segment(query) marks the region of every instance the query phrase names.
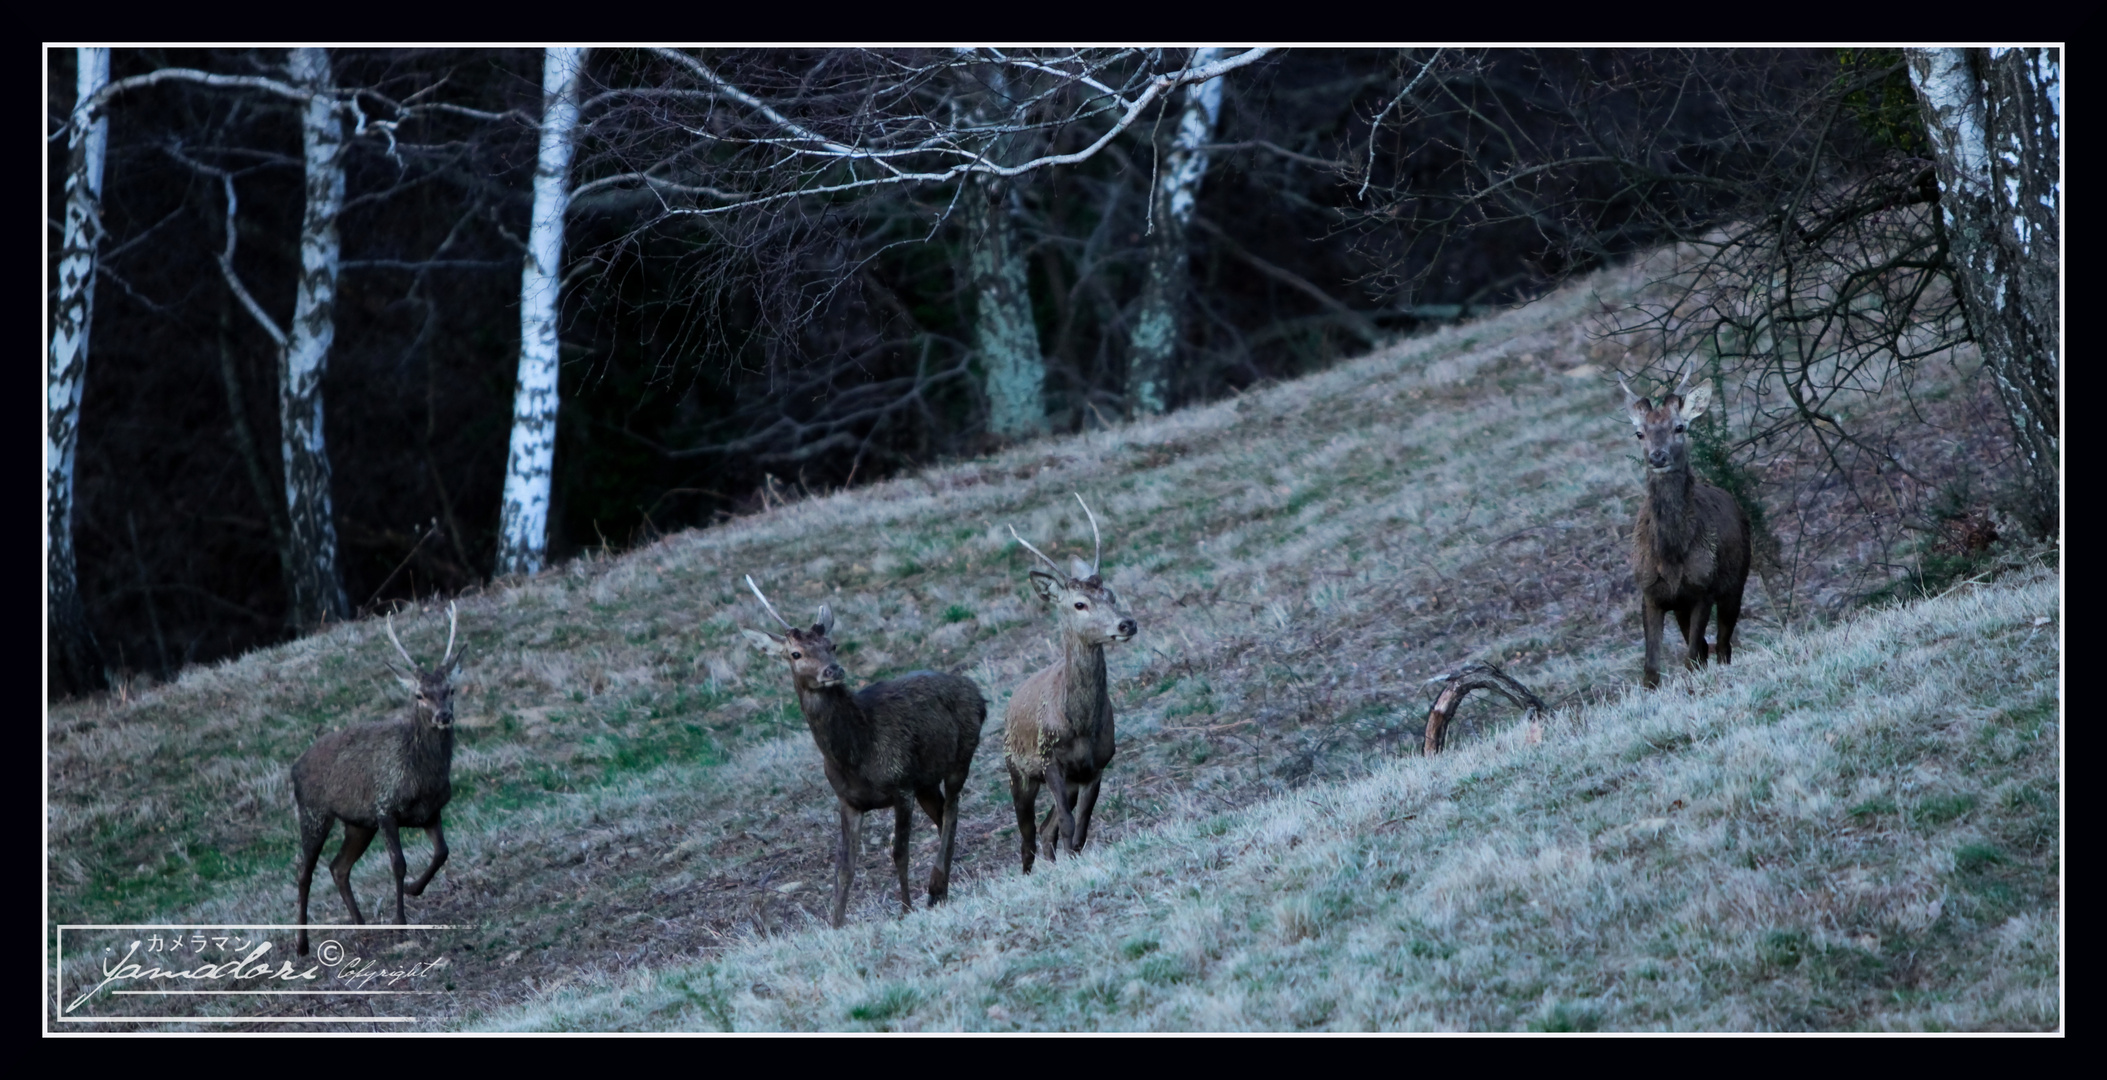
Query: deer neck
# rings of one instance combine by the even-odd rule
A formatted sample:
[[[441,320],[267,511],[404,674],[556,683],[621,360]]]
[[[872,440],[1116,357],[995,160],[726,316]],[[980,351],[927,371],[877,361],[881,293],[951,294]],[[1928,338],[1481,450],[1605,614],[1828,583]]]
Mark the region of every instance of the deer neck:
[[[420,763],[450,764],[455,742],[452,725],[440,729],[424,717],[413,711],[409,718],[411,732],[409,746],[411,756]]]
[[[1083,730],[1110,709],[1104,645],[1100,643],[1085,643],[1073,636],[1066,638],[1063,671],[1063,712],[1071,730]]]
[[[866,714],[843,684],[825,687],[797,686],[797,693],[800,705],[816,743],[826,757],[853,771],[865,757],[873,737]]]
[[[1666,563],[1680,563],[1692,543],[1697,527],[1697,516],[1694,511],[1695,478],[1686,460],[1666,471],[1649,474],[1647,480],[1647,502],[1652,523],[1656,556]]]

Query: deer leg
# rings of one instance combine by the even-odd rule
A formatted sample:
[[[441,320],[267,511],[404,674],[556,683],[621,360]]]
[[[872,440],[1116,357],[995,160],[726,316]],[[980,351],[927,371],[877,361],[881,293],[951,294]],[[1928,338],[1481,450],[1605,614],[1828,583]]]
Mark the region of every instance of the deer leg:
[[[1074,837],[1075,825],[1071,810],[1074,799],[1058,762],[1051,762],[1048,766],[1045,774],[1053,805],[1049,818],[1058,817],[1058,827],[1056,832],[1048,836],[1046,854],[1049,859],[1054,859],[1054,847],[1064,844],[1070,853],[1075,853]]]
[[[407,925],[404,900],[407,865],[401,846],[398,824],[392,816],[383,816],[380,820],[380,830],[390,857],[390,865],[395,886],[396,912],[396,925]]]
[[[1645,641],[1643,675],[1643,686],[1648,689],[1657,688],[1660,682],[1659,659],[1663,626],[1664,610],[1649,596],[1642,596],[1642,626]]]
[[[1022,872],[1030,873],[1036,857],[1035,845],[1036,841],[1035,804],[1041,782],[1037,776],[1027,777],[1014,765],[1007,763],[1010,774],[1013,804],[1017,816],[1021,850]]]
[[[433,845],[433,853],[431,861],[426,870],[413,882],[406,886],[407,893],[411,896],[420,896],[432,879],[445,863],[449,853],[440,823],[436,821],[425,830]]]
[[[897,798],[894,804],[895,824],[892,851],[903,907],[908,911],[912,911],[912,895],[909,880],[910,851],[909,842],[914,810],[913,802],[906,798]]]
[[[843,924],[848,894],[854,871],[855,847],[862,815],[843,800],[838,802],[840,832],[836,853],[836,873],[831,912],[831,925],[838,927]]]
[[[353,866],[363,854],[375,835],[374,828],[354,825],[346,820],[344,841],[331,865],[332,875],[350,912],[353,924],[361,924],[365,921],[356,903],[351,884],[351,871]]]
[[[1711,600],[1707,597],[1701,597],[1691,604],[1691,613],[1685,630],[1688,647],[1685,665],[1694,671],[1702,667],[1709,661],[1709,650],[1705,637],[1706,626],[1711,617]]]
[[[1717,631],[1716,650],[1720,664],[1726,665],[1731,663],[1731,639],[1739,617],[1742,597],[1738,594],[1720,596],[1717,602]]]
[[[301,847],[296,872],[298,900],[298,923],[301,927],[296,934],[296,955],[308,955],[308,936],[305,927],[308,922],[310,889],[313,872],[334,820],[332,816],[325,814],[310,814],[303,807],[299,817]]]
[[[1102,778],[1100,774],[1081,789],[1076,821],[1077,828],[1075,843],[1077,849],[1081,848],[1087,839],[1095,803],[1097,799]]]
[[[929,883],[929,901],[933,905],[946,899],[948,892],[948,882],[954,842],[959,802],[965,783],[965,776],[961,774],[948,779],[945,785],[942,803],[942,816],[939,828],[939,847],[936,864],[933,868]]]

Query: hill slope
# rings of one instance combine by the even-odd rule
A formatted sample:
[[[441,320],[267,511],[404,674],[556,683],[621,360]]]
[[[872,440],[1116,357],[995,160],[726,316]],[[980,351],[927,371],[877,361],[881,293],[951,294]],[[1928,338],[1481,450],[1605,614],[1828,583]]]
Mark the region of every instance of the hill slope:
[[[1943,601],[1996,608],[1941,640],[1937,614],[1883,613],[1851,626],[1890,627],[1929,617],[1920,647],[1956,698],[1928,720],[1852,687],[1885,669],[1803,660],[1830,639],[1787,630],[1754,580],[1735,665],[1672,693],[1634,698],[1640,639],[1623,549],[1639,488],[1614,387],[1590,363],[1584,316],[1639,289],[1637,271],[1618,271],[1518,311],[1412,340],[1313,377],[1146,423],[1056,440],[777,510],[462,598],[463,675],[448,864],[410,918],[463,926],[420,939],[455,959],[446,990],[422,1008],[431,1023],[808,1026],[930,1022],[944,1026],[1807,1026],[2055,1024],[2056,642],[2056,605],[2054,582],[2037,576]],[[320,733],[400,708],[378,622],[369,620],[201,671],[140,694],[63,706],[49,714],[50,923],[291,921],[293,826],[285,768]],[[750,572],[793,619],[828,602],[854,682],[926,666],[962,670],[988,691],[992,717],[963,806],[952,909],[898,921],[881,823],[867,833],[846,931],[814,931],[829,874],[834,805],[780,668],[749,653],[735,629],[767,622],[738,581]],[[1105,570],[1143,627],[1135,642],[1109,650],[1121,738],[1086,860],[1020,881],[997,728],[1007,691],[1056,655],[1008,524],[1059,559],[1089,550],[1071,490],[1084,493],[1106,526]],[[1533,749],[1513,746],[1504,706],[1468,704],[1443,760],[1392,764],[1418,734],[1424,677],[1469,657],[1496,659],[1576,719]],[[1721,890],[1736,857],[1755,878],[1865,883],[1865,914],[1779,919],[1766,899],[1736,922],[1671,888],[1685,866]],[[1852,987],[1800,1008],[1780,1004],[1870,935]],[[986,944],[919,972],[900,959],[939,929]],[[1644,975],[1633,941],[1682,925],[1696,935]],[[1435,973],[1468,1005],[1367,988]],[[413,651],[437,653],[444,615],[397,617]],[[354,876],[369,912],[384,890],[386,857],[371,853]],[[634,979],[636,989],[608,998],[569,995]],[[918,878],[932,855],[925,822],[913,854]],[[324,884],[314,918],[342,917]],[[1955,914],[1912,921],[1931,896]],[[362,1015],[317,998],[316,1016]]]

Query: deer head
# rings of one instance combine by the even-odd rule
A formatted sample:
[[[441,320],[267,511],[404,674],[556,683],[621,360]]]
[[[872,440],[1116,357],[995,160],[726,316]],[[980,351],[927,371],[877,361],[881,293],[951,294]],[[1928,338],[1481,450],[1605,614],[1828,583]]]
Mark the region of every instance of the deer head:
[[[1064,572],[1056,562],[1026,541],[1011,527],[1012,536],[1043,563],[1047,569],[1035,569],[1030,572],[1030,580],[1035,592],[1058,612],[1063,629],[1085,645],[1127,641],[1138,632],[1138,624],[1124,609],[1116,594],[1100,577],[1099,568],[1102,551],[1101,540],[1094,514],[1077,494],[1093,527],[1094,551],[1093,562],[1086,567],[1079,559],[1072,562],[1072,572]]]
[[[1634,394],[1621,378],[1618,382],[1626,397],[1626,411],[1642,444],[1645,460],[1651,472],[1658,474],[1680,471],[1688,466],[1687,424],[1702,415],[1709,403],[1711,387],[1702,383],[1686,390],[1690,374],[1687,370],[1678,381],[1675,389],[1663,397],[1658,407],[1647,399]]]
[[[748,575],[745,581],[767,611],[785,628],[786,634],[782,635],[742,628],[741,632],[758,651],[786,662],[790,667],[795,685],[801,689],[815,689],[839,686],[846,682],[845,671],[836,660],[830,635],[834,620],[830,608],[823,604],[819,608],[817,621],[808,630],[791,625],[780,615]]]
[[[449,602],[449,638],[444,656],[433,668],[427,669],[417,664],[400,641],[392,627],[392,612],[385,621],[387,635],[407,666],[399,668],[390,661],[388,666],[405,689],[412,695],[416,717],[420,724],[443,730],[453,726],[453,678],[461,666],[461,660],[454,652],[457,627],[457,612],[454,604]]]

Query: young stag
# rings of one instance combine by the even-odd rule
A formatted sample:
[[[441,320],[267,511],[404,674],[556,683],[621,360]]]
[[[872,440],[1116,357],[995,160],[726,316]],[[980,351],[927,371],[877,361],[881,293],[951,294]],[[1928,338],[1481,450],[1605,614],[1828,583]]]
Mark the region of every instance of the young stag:
[[[843,924],[862,816],[869,810],[891,807],[895,818],[892,852],[904,907],[913,909],[909,873],[909,843],[913,806],[918,803],[940,830],[940,852],[927,884],[930,904],[941,902],[947,895],[960,797],[986,716],[986,703],[976,685],[965,677],[926,670],[871,684],[852,694],[846,687],[847,675],[834,656],[832,612],[823,604],[810,630],[794,627],[781,616],[748,576],[746,582],[767,611],[787,630],[784,636],[742,628],[742,633],[762,652],[788,663],[799,703],[824,762],[825,775],[838,797],[840,827],[830,919],[834,927]]]
[[[395,882],[395,923],[406,924],[404,895],[419,896],[449,856],[439,816],[451,797],[450,766],[455,741],[452,679],[460,664],[454,653],[456,611],[450,603],[446,654],[433,669],[422,668],[411,658],[387,620],[387,635],[408,667],[389,666],[414,699],[409,710],[397,719],[354,726],[322,737],[291,766],[300,837],[300,854],[297,872],[298,911],[297,954],[306,955],[310,884],[315,864],[336,819],[344,822],[344,840],[330,870],[355,924],[365,922],[351,888],[350,873],[378,831],[386,842]],[[404,885],[407,868],[399,837],[401,827],[425,828],[434,846],[430,865],[414,881]]]
[[[1006,713],[1005,736],[1006,757],[1019,829],[1023,872],[1029,873],[1034,865],[1036,833],[1045,830],[1044,855],[1052,861],[1058,841],[1075,854],[1086,840],[1102,772],[1115,753],[1114,718],[1109,695],[1104,645],[1133,638],[1139,627],[1100,576],[1101,540],[1093,513],[1082,503],[1093,529],[1095,554],[1089,567],[1076,560],[1070,574],[1011,529],[1014,538],[1048,567],[1030,571],[1032,588],[1058,613],[1064,659],[1030,676],[1013,694]],[[1051,806],[1044,821],[1035,826],[1036,802],[1042,782],[1051,789]]]
[[[1745,511],[1728,492],[1696,479],[1690,467],[1687,424],[1701,415],[1709,403],[1711,388],[1703,383],[1687,390],[1687,372],[1657,406],[1632,392],[1621,379],[1627,412],[1643,448],[1648,469],[1646,499],[1636,521],[1631,560],[1641,597],[1645,649],[1643,681],[1647,688],[1658,687],[1663,614],[1672,611],[1687,644],[1686,665],[1695,670],[1708,660],[1705,626],[1715,606],[1718,612],[1717,655],[1722,664],[1731,663],[1732,639],[1751,562],[1751,528]]]

